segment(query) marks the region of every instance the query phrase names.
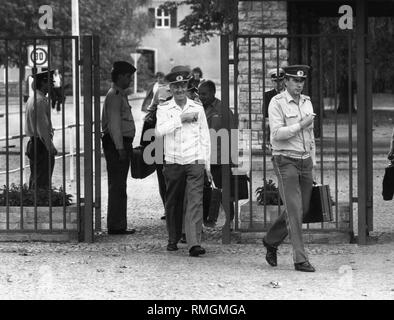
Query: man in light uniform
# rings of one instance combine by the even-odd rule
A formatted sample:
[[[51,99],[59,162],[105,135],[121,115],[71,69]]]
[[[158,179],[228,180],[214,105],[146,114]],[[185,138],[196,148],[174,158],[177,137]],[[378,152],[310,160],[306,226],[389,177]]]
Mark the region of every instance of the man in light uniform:
[[[190,256],[198,256],[205,253],[205,249],[201,247],[201,240],[203,213],[203,198],[204,168],[209,179],[213,179],[210,173],[210,134],[203,106],[197,102],[187,98],[186,93],[188,81],[190,77],[190,69],[183,66],[176,66],[166,76],[173,98],[159,105],[157,113],[156,136],[164,136],[164,164],[163,173],[166,184],[166,195],[165,204],[167,228],[169,236],[167,251],[173,251],[178,250],[177,244],[181,238],[182,232],[182,222],[184,199],[186,204],[185,221],[185,232]]]
[[[34,78],[32,85],[35,94],[29,97],[26,105],[25,134],[30,137],[27,147],[26,153],[30,161],[30,170],[29,189],[40,188],[46,189],[50,187],[50,181],[53,172],[55,161],[54,157],[58,153],[52,141],[54,132],[51,121],[49,100],[46,96],[50,88],[53,84],[53,71],[45,71],[31,76]]]
[[[102,113],[102,127],[103,133],[102,142],[107,165],[108,181],[108,199],[107,222],[108,234],[131,234],[136,231],[133,229],[127,229],[127,179],[132,149],[132,144],[135,134],[135,126],[133,117],[127,96],[126,90],[129,86],[133,75],[136,70],[134,66],[125,61],[115,61],[111,72],[112,84],[105,98]]]
[[[313,107],[309,97],[301,94],[309,67],[305,65],[293,65],[284,68],[286,90],[272,98],[268,109],[271,132],[272,158],[275,172],[278,178],[278,184],[280,193],[285,209],[268,231],[263,241],[267,251],[266,260],[272,266],[277,266],[277,249],[289,233],[293,249],[293,258],[296,271],[315,272],[314,268],[309,262],[304,247],[302,235],[302,223],[303,215],[309,210],[313,181],[312,171],[315,164],[315,144],[313,130],[313,122],[314,116]]]

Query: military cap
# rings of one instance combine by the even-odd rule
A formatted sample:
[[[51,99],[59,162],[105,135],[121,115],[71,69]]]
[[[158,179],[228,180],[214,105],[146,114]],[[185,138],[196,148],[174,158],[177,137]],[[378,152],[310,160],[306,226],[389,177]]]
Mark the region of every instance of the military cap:
[[[307,65],[291,65],[283,68],[285,72],[286,76],[301,78],[306,78],[307,76],[308,70],[311,68]]]
[[[165,76],[165,80],[168,81],[169,84],[173,83],[184,82],[188,82],[191,77],[191,69],[185,66],[176,66],[171,69],[170,73],[169,73]]]
[[[53,79],[54,70],[50,70],[52,71],[45,71],[37,73],[31,75],[35,81],[40,81],[48,80],[48,75],[50,75],[50,78]]]
[[[125,61],[115,61],[113,64],[112,72],[125,73],[129,73],[134,74],[136,70],[136,68],[131,64]]]
[[[272,80],[282,80],[284,78],[285,74],[284,70],[281,68],[279,68],[279,77],[278,75],[277,68],[274,68],[269,70],[268,75]]]

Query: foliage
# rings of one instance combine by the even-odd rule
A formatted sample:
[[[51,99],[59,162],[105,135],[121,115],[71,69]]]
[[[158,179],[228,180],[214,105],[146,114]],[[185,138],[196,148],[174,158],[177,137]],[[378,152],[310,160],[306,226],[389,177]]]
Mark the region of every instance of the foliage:
[[[233,19],[236,6],[235,1],[231,0],[207,0],[203,1],[199,0],[183,0],[181,1],[167,1],[160,7],[164,9],[171,10],[180,6],[185,5],[189,5],[192,12],[179,22],[179,28],[183,31],[183,35],[178,41],[183,45],[190,44],[193,46],[208,42],[211,37],[222,34],[228,34],[232,29]]]
[[[34,206],[35,200],[35,190],[28,188],[27,184],[19,185],[11,184],[10,188],[4,185],[3,188],[0,188],[0,206],[7,206],[7,196],[9,206],[21,206],[21,196],[23,200],[23,206],[29,207],[30,206]],[[61,186],[59,189],[55,188],[52,189],[50,194],[51,196],[51,203],[53,207],[61,207],[65,202],[65,207],[71,205],[72,201],[72,195],[65,192]],[[49,190],[43,189],[37,189],[37,206],[49,206]]]
[[[149,23],[148,14],[138,9],[145,4],[145,0],[79,0],[80,24],[80,35],[95,34],[100,35],[100,63],[102,79],[108,78],[114,60],[130,60],[130,53],[135,51],[143,35],[148,32]],[[41,0],[7,0],[2,2],[2,8],[0,12],[0,38],[5,37],[13,39],[25,36],[66,35],[71,35],[71,1],[53,0],[49,3],[53,9],[53,30],[41,30],[38,25],[38,20],[43,15],[38,12],[40,5],[47,5],[49,1]],[[19,67],[19,42],[10,40],[8,44],[8,63]],[[61,68],[61,45],[58,40],[51,47],[51,66]],[[66,55],[65,72],[70,72],[72,68],[71,61],[71,44],[66,41],[65,55]],[[4,64],[7,59],[5,52],[5,41],[0,41],[0,65]],[[26,65],[26,45],[32,44],[26,41],[23,45],[21,54],[22,60],[21,66]]]
[[[267,182],[264,178],[264,182],[263,186],[257,188],[255,192],[257,196],[257,201],[259,205],[278,205],[278,201],[280,201],[280,205],[282,205],[283,204],[281,198],[280,200],[279,191],[272,179],[271,179]]]

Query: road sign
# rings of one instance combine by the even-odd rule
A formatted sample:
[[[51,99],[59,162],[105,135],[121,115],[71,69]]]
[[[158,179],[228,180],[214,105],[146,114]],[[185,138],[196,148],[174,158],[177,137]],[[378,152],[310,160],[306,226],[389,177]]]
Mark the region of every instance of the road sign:
[[[48,46],[46,45],[36,45],[35,50],[33,45],[29,45],[27,49],[28,57],[28,66],[30,67],[34,67],[34,61],[36,61],[36,67],[48,67]]]

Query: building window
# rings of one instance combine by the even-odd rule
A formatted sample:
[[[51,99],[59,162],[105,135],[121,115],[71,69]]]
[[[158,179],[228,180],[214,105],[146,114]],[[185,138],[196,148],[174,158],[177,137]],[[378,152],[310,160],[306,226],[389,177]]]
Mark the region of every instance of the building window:
[[[158,28],[170,28],[171,24],[171,16],[169,12],[167,10],[156,8],[155,11],[155,27]]]
[[[177,12],[176,8],[172,10],[167,10],[159,8],[149,8],[150,24],[152,28],[164,29],[169,28],[177,28]]]

